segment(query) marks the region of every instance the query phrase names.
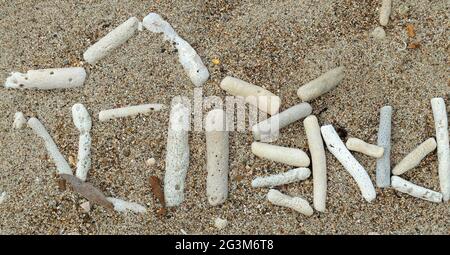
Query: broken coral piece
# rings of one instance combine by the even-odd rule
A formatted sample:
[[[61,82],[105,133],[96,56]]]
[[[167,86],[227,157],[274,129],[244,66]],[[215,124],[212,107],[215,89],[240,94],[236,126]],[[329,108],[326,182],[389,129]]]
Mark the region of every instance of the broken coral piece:
[[[324,143],[321,135],[320,126],[317,117],[313,115],[309,116],[303,121],[306,134],[308,140],[308,144],[311,156],[313,177],[313,206],[317,211],[324,212],[326,208],[327,188],[327,177],[326,158],[325,154]]]
[[[303,151],[299,149],[295,148],[284,147],[265,143],[257,142],[253,142],[251,146],[252,153],[257,156],[263,158],[277,162],[299,167],[308,167],[310,163],[310,160],[307,154]]]
[[[169,40],[177,48],[179,57],[179,61],[183,67],[186,73],[195,86],[201,86],[209,77],[209,71],[203,63],[200,57],[190,44],[183,39],[179,36],[168,22],[164,20],[161,16],[156,13],[149,13],[143,20],[143,26],[152,32],[157,33],[163,33],[165,40]]]
[[[94,64],[98,61],[106,56],[112,51],[118,47],[123,44],[134,35],[138,28],[139,21],[136,17],[132,17],[111,31],[94,44],[87,49],[83,55],[84,59],[90,64]]]
[[[323,139],[328,149],[333,155],[343,166],[356,182],[364,198],[368,202],[373,201],[376,197],[376,192],[371,180],[368,174],[364,168],[354,157],[345,146],[337,133],[332,125],[326,125],[321,127],[321,131]]]
[[[78,159],[76,172],[76,176],[83,181],[86,181],[88,172],[91,166],[91,140],[90,131],[92,126],[92,122],[89,114],[86,108],[81,104],[74,104],[72,108],[72,113],[74,125],[76,126],[80,133],[79,142],[78,155]]]
[[[405,193],[418,198],[426,200],[431,202],[440,203],[442,202],[442,194],[438,192],[419,186],[403,179],[397,176],[392,176],[391,181],[392,187],[396,190],[400,192]]]
[[[443,196],[443,200],[446,202],[450,200],[450,156],[448,123],[448,119],[445,102],[443,98],[432,98],[431,101],[433,116],[435,124],[436,139],[437,145],[438,167],[439,178],[440,182],[440,188]]]
[[[164,180],[164,190],[165,200],[168,207],[177,206],[183,202],[184,198],[185,179],[189,165],[189,145],[188,140],[190,124],[190,109],[188,105],[183,102],[174,102],[170,113],[168,135],[167,134],[166,157],[166,168]]]
[[[137,213],[146,213],[147,209],[143,206],[137,203],[131,202],[126,201],[121,199],[110,197],[109,197],[106,199],[114,205],[114,210],[118,212],[122,212],[131,211]]]
[[[251,184],[253,188],[264,187],[273,187],[287,184],[300,181],[305,180],[311,175],[311,171],[307,168],[296,168],[283,173],[262,177],[258,177],[253,180]]]
[[[277,190],[273,189],[272,189],[267,193],[267,198],[272,204],[276,205],[290,208],[307,216],[311,216],[313,214],[313,210],[312,208],[306,200],[300,197],[292,197],[284,194]]]
[[[69,68],[58,68],[48,69],[30,70],[26,73],[14,72],[8,77],[4,85],[7,88],[30,89],[39,89],[43,90],[54,89],[65,89],[70,88],[79,87],[83,85],[86,77],[86,72],[84,68],[80,67],[71,67]]]
[[[298,97],[304,102],[310,101],[332,90],[343,80],[345,68],[342,66],[333,69],[323,74],[317,78],[300,87],[297,91]]]
[[[391,138],[392,106],[385,106],[380,109],[380,121],[378,131],[377,146],[384,148],[383,156],[377,159],[376,168],[376,185],[382,188],[390,186],[391,174],[390,156],[391,154]]]
[[[16,129],[21,129],[26,125],[27,121],[23,113],[21,112],[16,112],[14,116],[13,128],[14,127]]]
[[[207,114],[205,121],[205,129],[207,157],[207,173],[206,191],[209,204],[215,206],[224,203],[228,196],[228,186],[229,164],[229,138],[228,131],[226,131],[226,121],[225,112],[221,109],[214,109]]]
[[[245,102],[258,108],[258,109],[271,115],[278,113],[280,105],[280,98],[271,92],[261,87],[230,76],[226,76],[220,83],[220,87],[232,95],[238,97],[244,97]]]
[[[134,116],[140,114],[145,114],[154,111],[158,111],[162,109],[164,105],[160,104],[143,104],[141,105],[137,105],[118,108],[111,109],[100,111],[99,116],[98,116],[100,121],[105,121],[113,119],[131,116]]]
[[[56,166],[57,170],[59,174],[65,174],[72,175],[72,171],[69,165],[57,147],[57,146],[46,129],[40,121],[36,118],[33,117],[28,120],[28,125],[35,133],[39,137],[43,140],[48,153],[52,159]]]
[[[436,149],[436,142],[434,138],[429,138],[418,146],[401,160],[392,170],[392,174],[396,175],[400,175],[408,171],[409,170],[414,168],[419,165],[422,160],[423,159],[430,153]]]

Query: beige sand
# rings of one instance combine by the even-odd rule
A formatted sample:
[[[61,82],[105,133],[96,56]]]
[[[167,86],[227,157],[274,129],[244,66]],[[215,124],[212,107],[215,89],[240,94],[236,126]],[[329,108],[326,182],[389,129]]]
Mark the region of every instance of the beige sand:
[[[151,194],[148,179],[150,175],[164,176],[165,145],[169,111],[154,112],[148,115],[100,123],[96,116],[100,110],[136,104],[157,103],[169,104],[173,96],[193,92],[194,86],[185,74],[172,47],[159,36],[148,32],[141,32],[93,67],[85,64],[89,77],[83,88],[60,91],[24,91],[0,89],[0,191],[7,191],[8,197],[0,206],[0,234],[68,233],[93,234],[181,234],[180,228],[191,234],[223,233],[228,234],[306,234],[429,233],[450,234],[450,204],[434,204],[386,189],[378,189],[375,203],[366,203],[360,195],[355,181],[327,151],[329,188],[326,213],[315,213],[310,217],[271,204],[264,198],[268,190],[250,188],[253,177],[288,170],[288,166],[257,158],[250,151],[252,133],[230,133],[230,190],[228,202],[218,207],[209,207],[206,195],[206,173],[205,139],[202,133],[194,132],[190,135],[191,162],[187,177],[185,202],[180,207],[168,210],[167,218],[159,219],[154,212],[158,207]],[[0,2],[0,81],[4,81],[11,71],[26,71],[31,69],[78,66],[86,48],[132,15],[141,19],[152,10],[161,14],[185,40],[192,44],[209,69],[211,76],[204,86],[203,95],[225,96],[218,83],[228,74],[265,88],[282,97],[281,111],[301,102],[295,93],[298,87],[339,65],[346,66],[346,76],[337,88],[310,103],[321,124],[335,124],[352,136],[376,144],[379,108],[387,104],[394,107],[392,165],[396,165],[419,142],[435,134],[430,103],[432,97],[443,96],[449,108],[448,57],[448,1],[408,0],[409,11],[407,15],[400,15],[401,1],[394,1],[391,19],[385,30],[387,35],[383,42],[370,38],[370,33],[378,24],[380,1],[296,1],[196,1],[81,1],[17,1]],[[87,215],[79,205],[85,201],[71,191],[59,192],[55,167],[47,155],[42,142],[29,129],[19,130],[11,129],[15,111],[22,111],[25,115],[38,117],[48,129],[65,157],[76,157],[79,133],[71,121],[71,106],[79,102],[85,105],[93,117],[92,139],[92,168],[87,179],[108,195],[148,205],[151,213],[146,215],[124,214],[106,211],[95,205]],[[435,191],[439,189],[436,153],[431,153],[416,170],[406,174],[404,178]],[[274,144],[307,150],[307,141],[301,120],[281,130],[281,138]],[[312,179],[281,188],[284,193],[301,196],[312,202]],[[376,161],[366,156],[355,154],[374,181]],[[216,217],[228,219],[228,227],[219,231],[213,226]],[[416,28],[416,36],[409,39],[405,29],[409,22]],[[420,42],[420,48],[402,50],[404,43]],[[152,156],[157,164],[149,168],[144,161]],[[211,62],[214,58],[221,60],[217,66]]]

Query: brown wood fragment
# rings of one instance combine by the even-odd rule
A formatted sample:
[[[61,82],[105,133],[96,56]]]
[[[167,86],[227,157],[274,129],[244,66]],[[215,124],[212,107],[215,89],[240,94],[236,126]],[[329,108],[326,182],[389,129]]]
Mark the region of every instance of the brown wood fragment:
[[[149,180],[152,192],[154,196],[159,202],[164,208],[165,206],[164,193],[162,188],[161,185],[160,179],[156,176],[150,176]]]
[[[167,211],[165,207],[166,207],[164,196],[164,193],[162,188],[160,179],[156,176],[150,176],[149,180],[151,188],[151,190],[156,200],[157,199],[158,200],[162,207],[157,210],[157,214],[159,217],[163,217],[166,215]]]
[[[75,192],[79,193],[82,196],[87,199],[93,204],[97,204],[111,210],[114,208],[113,204],[109,201],[107,199],[105,195],[99,190],[90,183],[81,181],[80,179],[72,175],[66,174],[60,174],[60,176],[70,184]]]

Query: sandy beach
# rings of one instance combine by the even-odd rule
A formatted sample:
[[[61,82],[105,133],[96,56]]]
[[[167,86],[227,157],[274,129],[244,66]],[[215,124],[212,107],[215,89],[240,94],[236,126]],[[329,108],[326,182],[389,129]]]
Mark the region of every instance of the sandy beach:
[[[153,197],[148,179],[154,174],[163,180],[165,169],[166,142],[170,108],[148,114],[102,122],[97,119],[99,111],[123,106],[153,103],[169,105],[173,97],[180,95],[193,96],[194,86],[180,64],[174,47],[161,36],[144,29],[95,65],[84,62],[83,54],[87,48],[130,17],[134,16],[141,20],[150,12],[157,12],[197,51],[210,73],[209,79],[202,87],[202,95],[224,97],[228,94],[218,86],[226,75],[236,77],[269,90],[281,98],[281,111],[301,102],[296,93],[299,87],[336,66],[345,66],[345,78],[334,90],[310,102],[321,125],[332,124],[339,129],[344,138],[355,137],[376,145],[380,108],[386,105],[393,106],[391,163],[393,167],[411,151],[428,138],[436,136],[430,101],[432,97],[443,97],[450,112],[449,51],[449,14],[450,2],[437,0],[394,1],[384,40],[373,38],[370,33],[377,27],[381,1],[357,0],[213,1],[50,1],[0,0],[0,84],[4,82],[11,72],[47,68],[83,66],[89,74],[83,87],[63,90],[23,90],[0,88],[0,192],[5,191],[8,197],[0,205],[0,234],[183,234],[267,234],[450,234],[450,204],[424,201],[396,191],[391,188],[376,189],[377,199],[371,203],[365,202],[354,180],[336,159],[327,151],[328,195],[326,212],[306,216],[289,209],[270,204],[266,198],[267,188],[251,188],[251,181],[256,177],[285,171],[294,167],[259,158],[252,154],[250,147],[253,140],[251,132],[230,132],[229,196],[225,204],[209,206],[206,194],[206,146],[204,133],[195,131],[189,133],[190,163],[186,179],[185,200],[179,207],[169,208],[166,216],[161,218],[155,212],[161,206]],[[73,124],[71,108],[76,102],[84,104],[92,117],[92,165],[87,180],[108,195],[148,206],[148,214],[112,212],[94,205],[88,214],[79,206],[86,200],[69,189],[59,191],[57,171],[42,142],[29,127],[18,131],[12,128],[15,113],[21,111],[28,117],[37,117],[45,126],[66,159],[77,157],[79,132]],[[405,173],[402,177],[424,187],[439,191],[437,154],[435,150],[423,160],[418,167]],[[276,145],[299,148],[308,153],[308,145],[302,121],[297,121],[282,130]],[[310,178],[304,181],[283,186],[279,189],[286,194],[302,196],[312,205],[313,184]],[[375,183],[376,160],[358,153],[353,153]],[[217,216],[228,220],[228,226],[220,231],[213,225]],[[147,166],[145,161],[153,156],[156,160],[155,166]],[[406,28],[409,24],[414,27],[415,35],[411,37]]]

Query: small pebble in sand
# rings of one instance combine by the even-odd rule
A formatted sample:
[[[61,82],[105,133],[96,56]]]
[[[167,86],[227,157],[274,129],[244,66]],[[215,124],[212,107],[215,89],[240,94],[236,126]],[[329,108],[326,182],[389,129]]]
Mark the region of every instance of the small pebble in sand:
[[[432,98],[431,101],[433,116],[435,124],[436,139],[437,143],[438,167],[439,176],[440,184],[440,188],[445,202],[450,200],[450,155],[449,140],[448,123],[448,119],[445,102],[443,98]]]
[[[391,128],[392,110],[392,106],[383,106],[380,111],[380,121],[379,125],[377,142],[378,146],[383,147],[384,151],[383,156],[377,159],[376,168],[376,183],[378,187],[390,187],[391,168],[390,164],[391,146]]]
[[[73,155],[69,155],[68,160],[70,165],[72,166],[76,166],[76,160],[74,156]]]
[[[295,168],[297,169],[292,169],[286,172],[281,173],[264,177],[258,177],[253,180],[251,184],[253,188],[266,187],[273,187],[287,184],[300,181],[305,180],[310,177],[311,173],[310,169],[306,168]]]
[[[106,199],[114,205],[114,210],[118,212],[125,212],[129,210],[130,211],[137,213],[146,213],[147,209],[143,206],[137,203],[131,202],[126,201],[121,199],[110,197],[109,197]]]
[[[373,201],[376,197],[376,192],[374,187],[368,174],[361,164],[359,163],[347,149],[332,125],[326,125],[321,127],[322,136],[325,142],[328,149],[350,174],[356,182],[365,200],[369,202]]]
[[[86,72],[84,68],[78,67],[71,67],[69,68],[58,68],[48,69],[30,70],[26,73],[14,72],[8,77],[4,85],[4,86],[8,88],[29,89],[40,89],[44,90],[53,89],[62,89],[78,87],[83,85],[86,77]]]
[[[406,17],[409,11],[409,6],[406,4],[401,4],[398,8],[398,10],[397,11],[400,16],[405,17]]]
[[[380,13],[379,18],[380,25],[385,26],[388,24],[389,19],[391,12],[392,4],[392,0],[382,0],[382,5],[380,9]]]
[[[308,141],[309,151],[310,149],[311,156],[313,175],[313,203],[314,207],[317,211],[324,212],[326,208],[327,186],[327,176],[326,159],[323,141],[320,130],[320,128],[317,117],[313,115],[306,117],[303,123],[304,123],[305,130]]]
[[[229,93],[234,96],[240,96],[244,98],[245,102],[252,105],[257,107],[258,109],[271,115],[275,114],[278,112],[280,105],[280,98],[271,92],[259,86],[254,85],[234,77],[228,76],[221,81],[220,86],[221,88]]]
[[[139,32],[143,31],[143,26],[142,22],[139,22],[138,25],[138,30]]]
[[[214,222],[214,226],[218,229],[221,230],[225,228],[227,226],[228,222],[226,219],[223,219],[219,217],[217,217]]]
[[[203,85],[209,77],[209,72],[206,67],[203,63],[200,57],[190,44],[183,39],[179,36],[168,22],[164,20],[161,16],[156,13],[149,13],[143,20],[143,26],[152,32],[157,33],[163,33],[166,40],[168,40],[173,43],[178,51],[179,61],[183,67],[185,71],[195,86],[199,86]]]
[[[91,139],[90,132],[92,125],[91,118],[86,108],[81,104],[74,104],[72,108],[72,115],[74,124],[80,133],[79,139],[78,158],[76,173],[76,175],[81,181],[86,181],[88,172],[91,166]]]
[[[412,169],[419,165],[423,158],[424,158],[430,153],[436,149],[436,142],[434,138],[429,138],[417,147],[406,156],[393,168],[392,173],[395,175],[400,175],[411,169]]]
[[[90,202],[88,201],[85,202],[80,204],[81,209],[82,207],[83,212],[87,213],[90,212],[91,208]]]
[[[39,137],[43,140],[48,153],[52,159],[55,164],[59,174],[65,174],[72,175],[72,171],[70,167],[57,147],[57,146],[46,129],[40,121],[36,118],[33,117],[28,120],[28,125],[35,133]]]
[[[103,58],[115,49],[126,42],[130,38],[133,36],[138,28],[139,21],[136,17],[132,17],[117,27],[102,38],[93,45],[89,47],[83,55],[84,59],[90,64],[94,64],[98,61]]]
[[[385,30],[381,27],[380,26],[376,27],[371,33],[371,36],[374,38],[378,40],[383,40],[386,36]]]
[[[253,142],[251,146],[252,153],[259,157],[278,162],[294,166],[301,167],[308,167],[310,164],[310,160],[307,154],[301,150],[296,148],[291,148],[278,146],[259,142]]]
[[[155,158],[150,158],[146,160],[146,165],[150,167],[151,166],[155,165],[156,163],[156,162]]]
[[[4,201],[5,202],[7,195],[7,193],[5,192],[1,192],[0,195],[0,203],[1,205]]]
[[[392,187],[396,190],[403,193],[406,193],[412,196],[429,201],[439,203],[443,202],[442,201],[442,194],[438,192],[419,186],[403,179],[397,176],[392,176],[391,181]]]
[[[278,138],[279,130],[285,127],[294,122],[306,117],[311,114],[312,108],[310,104],[306,103],[301,103],[293,106],[282,112],[272,116],[269,118],[259,123],[254,125],[252,128],[253,135],[256,140],[260,140],[264,142],[270,142],[275,140]]]
[[[292,197],[284,194],[279,191],[274,189],[270,189],[267,195],[267,198],[272,204],[276,205],[290,208],[307,216],[311,216],[313,214],[313,210],[312,208],[306,200],[300,197]]]
[[[333,69],[323,74],[317,78],[300,87],[297,91],[298,97],[304,102],[310,101],[328,92],[334,88],[343,80],[345,68],[341,66]]]
[[[224,203],[228,196],[228,186],[229,164],[229,139],[228,131],[226,131],[226,117],[225,112],[221,109],[214,109],[208,113],[205,119],[205,131],[207,155],[207,175],[206,190],[209,204],[215,206]]]
[[[140,114],[146,114],[153,111],[158,111],[162,109],[164,105],[160,104],[143,104],[141,105],[129,106],[125,107],[106,110],[100,111],[99,114],[99,120],[101,121],[105,121],[113,119],[131,116],[134,116]]]
[[[23,113],[21,112],[16,112],[14,116],[13,128],[17,129],[21,129],[26,125],[27,121]]]
[[[164,180],[164,192],[166,204],[168,207],[180,205],[184,199],[184,194],[185,180],[189,164],[189,158],[190,156],[188,139],[189,135],[188,132],[190,125],[190,110],[188,106],[181,102],[174,102],[170,114],[166,150],[166,168]]]
[[[346,146],[347,148],[352,151],[359,152],[368,156],[376,158],[380,158],[383,154],[384,153],[384,149],[383,148],[376,145],[370,144],[360,139],[351,137],[347,139]]]
[[[214,65],[219,65],[221,63],[219,59],[218,58],[214,58],[213,57],[212,62]]]

